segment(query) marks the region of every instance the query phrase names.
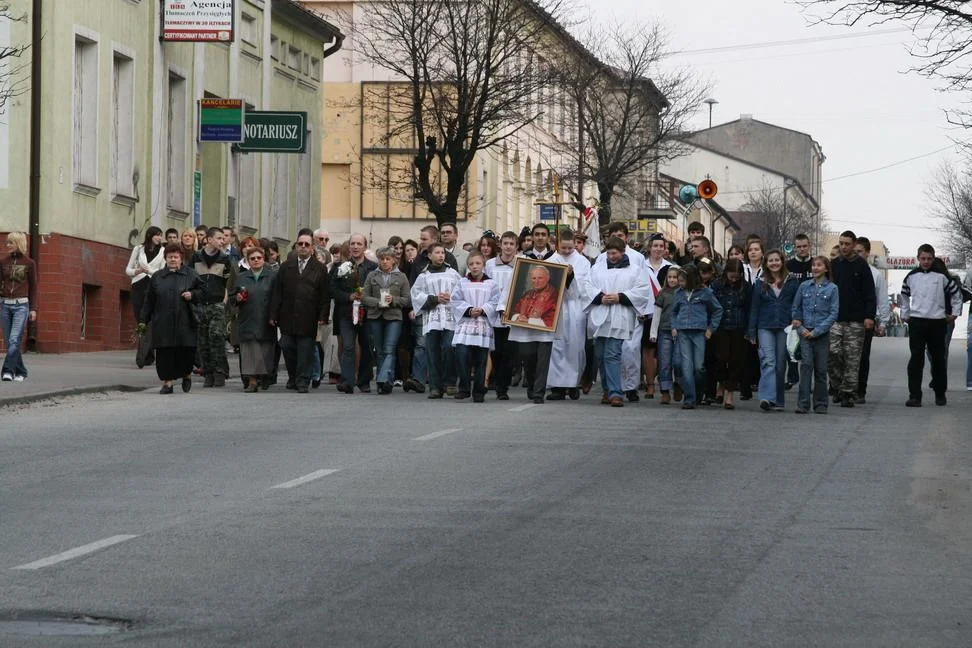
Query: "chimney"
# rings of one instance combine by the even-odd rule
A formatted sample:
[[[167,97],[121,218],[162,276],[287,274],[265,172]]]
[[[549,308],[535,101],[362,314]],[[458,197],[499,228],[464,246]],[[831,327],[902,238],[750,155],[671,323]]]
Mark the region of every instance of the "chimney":
[[[740,114],[740,120],[743,121],[750,121],[754,118],[752,114]]]

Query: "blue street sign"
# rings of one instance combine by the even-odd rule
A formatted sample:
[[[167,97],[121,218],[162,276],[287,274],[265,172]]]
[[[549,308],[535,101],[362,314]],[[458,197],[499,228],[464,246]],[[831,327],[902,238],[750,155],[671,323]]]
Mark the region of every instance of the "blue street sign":
[[[539,206],[540,210],[540,221],[556,221],[558,218],[558,214],[561,206],[552,204],[543,204]]]

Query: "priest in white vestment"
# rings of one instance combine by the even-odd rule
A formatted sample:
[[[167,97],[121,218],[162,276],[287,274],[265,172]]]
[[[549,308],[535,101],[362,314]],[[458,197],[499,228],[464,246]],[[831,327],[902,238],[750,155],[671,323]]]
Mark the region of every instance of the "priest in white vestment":
[[[547,386],[551,391],[546,400],[564,400],[568,395],[573,401],[580,397],[579,384],[586,364],[585,347],[587,336],[587,319],[586,308],[598,294],[591,283],[591,264],[588,258],[576,250],[571,230],[561,230],[558,246],[558,252],[547,260],[551,262],[570,266],[567,288],[563,298],[560,316],[553,344],[547,380]]]

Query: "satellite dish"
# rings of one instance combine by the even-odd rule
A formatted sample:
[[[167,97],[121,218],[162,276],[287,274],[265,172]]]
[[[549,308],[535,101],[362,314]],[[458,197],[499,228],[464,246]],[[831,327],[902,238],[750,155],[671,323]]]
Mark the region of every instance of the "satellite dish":
[[[699,198],[699,193],[695,185],[684,185],[680,188],[678,196],[681,203],[688,205],[693,203]]]

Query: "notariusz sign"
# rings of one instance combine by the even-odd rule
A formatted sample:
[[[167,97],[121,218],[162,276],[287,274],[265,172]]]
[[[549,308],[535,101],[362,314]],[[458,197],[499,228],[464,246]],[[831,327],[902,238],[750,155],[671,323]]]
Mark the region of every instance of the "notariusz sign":
[[[258,111],[245,112],[244,139],[238,146],[238,150],[247,153],[265,152],[276,153],[305,153],[307,140],[307,112]]]

